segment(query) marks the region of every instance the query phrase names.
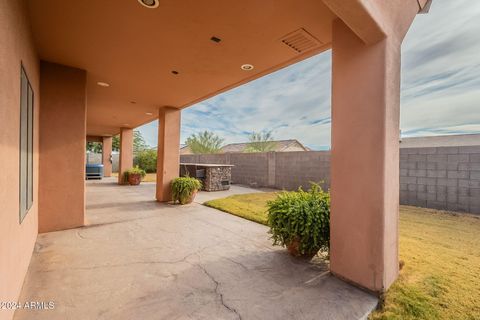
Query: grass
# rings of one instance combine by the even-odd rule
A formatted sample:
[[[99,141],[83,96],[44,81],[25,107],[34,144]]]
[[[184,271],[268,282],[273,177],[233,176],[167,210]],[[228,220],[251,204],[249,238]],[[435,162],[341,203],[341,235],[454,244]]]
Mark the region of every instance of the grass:
[[[271,192],[269,193],[256,193],[237,195],[230,196],[226,198],[212,200],[204,203],[206,205],[213,208],[256,222],[267,225],[266,203],[268,200],[272,200],[276,197],[276,193]]]
[[[400,259],[404,264],[398,279],[385,294],[381,308],[370,315],[370,320],[446,319],[480,319],[480,219],[471,216],[415,207],[401,206],[400,211],[399,239],[400,243],[399,251]],[[275,198],[276,193],[255,193],[257,194],[236,195],[222,199],[207,201],[207,205],[259,223],[267,224],[266,202]]]
[[[141,181],[146,182],[156,182],[156,173],[147,173],[143,180]],[[118,172],[116,172],[111,174],[112,177],[118,177]]]

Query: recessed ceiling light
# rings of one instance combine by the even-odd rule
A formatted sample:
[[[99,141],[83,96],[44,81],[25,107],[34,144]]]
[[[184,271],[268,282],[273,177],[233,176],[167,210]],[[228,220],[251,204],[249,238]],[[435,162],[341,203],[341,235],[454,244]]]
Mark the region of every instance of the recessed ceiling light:
[[[157,0],[138,0],[139,3],[148,8],[157,8],[159,5],[159,1]]]
[[[217,43],[221,42],[221,39],[217,37],[213,36],[212,36],[210,40],[216,42]]]
[[[173,74],[176,75],[180,74],[179,73],[179,72],[174,70],[170,72]]]
[[[127,123],[125,123],[121,125],[125,126],[129,126],[129,124]]]
[[[131,104],[136,104],[136,101],[130,101]]]
[[[154,114],[150,112],[146,112],[145,114],[150,116]]]
[[[243,64],[241,67],[242,70],[249,71],[255,68],[254,67],[254,66],[250,64]]]
[[[109,83],[103,82],[97,82],[97,85],[104,87],[108,87],[111,85]]]

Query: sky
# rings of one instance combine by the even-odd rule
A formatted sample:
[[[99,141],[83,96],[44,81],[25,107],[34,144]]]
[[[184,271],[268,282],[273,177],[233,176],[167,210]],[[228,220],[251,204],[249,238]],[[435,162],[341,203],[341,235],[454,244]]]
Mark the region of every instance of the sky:
[[[402,80],[400,122],[403,137],[471,133],[480,133],[480,0],[434,0],[428,14],[417,16],[404,40],[402,48]],[[296,139],[314,150],[325,150],[330,148],[331,110],[331,50],[303,61],[194,105],[182,111],[181,144],[192,134],[207,130],[212,131],[225,139],[225,143],[245,142],[252,131],[272,131],[274,139]],[[156,147],[158,122],[154,121],[139,128],[148,144]]]

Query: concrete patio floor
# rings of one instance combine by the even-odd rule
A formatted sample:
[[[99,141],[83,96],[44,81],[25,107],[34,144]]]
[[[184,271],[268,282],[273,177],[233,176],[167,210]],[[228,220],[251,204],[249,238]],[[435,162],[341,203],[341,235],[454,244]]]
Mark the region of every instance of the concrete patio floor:
[[[155,185],[148,182],[136,187],[115,185],[113,178],[87,183],[87,227],[39,235],[36,246],[19,301],[55,301],[55,310],[16,310],[15,319],[337,319],[363,319],[377,304],[376,298],[337,279],[326,273],[326,266],[318,261],[308,262],[292,258],[281,248],[271,246],[266,227],[195,203],[183,207],[154,202]],[[244,191],[254,192],[250,189],[234,187],[230,192],[218,193],[219,197]],[[215,193],[198,196],[208,199]]]

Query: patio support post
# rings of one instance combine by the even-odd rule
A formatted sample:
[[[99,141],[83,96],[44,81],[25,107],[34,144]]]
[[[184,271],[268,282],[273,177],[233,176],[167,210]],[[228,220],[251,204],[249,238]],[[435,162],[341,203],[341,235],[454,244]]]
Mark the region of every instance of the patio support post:
[[[332,149],[331,182],[331,271],[337,276],[374,292],[384,292],[398,276],[398,223],[399,201],[399,111],[400,89],[400,41],[388,37],[373,44],[366,44],[342,21],[337,19],[333,25],[332,62]]]
[[[38,202],[38,227],[40,233],[68,229],[83,226],[85,219],[85,183],[86,145],[86,71],[62,65],[41,61],[40,86],[39,138],[39,163]]]
[[[112,172],[112,164],[111,160],[112,150],[112,137],[103,137],[102,148],[102,161],[104,168],[104,177],[110,177]]]
[[[133,129],[129,128],[120,128],[120,140],[119,161],[118,180],[118,184],[125,184],[124,177],[123,177],[126,170],[130,169],[133,165]]]
[[[376,293],[385,292],[398,276],[399,163],[399,132],[401,43],[417,13],[428,5],[428,0],[347,0],[343,1],[323,0],[339,18],[333,22],[332,31],[332,145],[331,168],[331,241],[330,248],[331,272],[339,277]]]
[[[180,145],[180,126],[181,110],[169,107],[159,108],[158,146],[157,151],[157,174],[156,197],[157,201],[162,202],[171,201],[171,189],[170,185],[172,180],[179,176],[179,162],[180,157],[179,153]]]

